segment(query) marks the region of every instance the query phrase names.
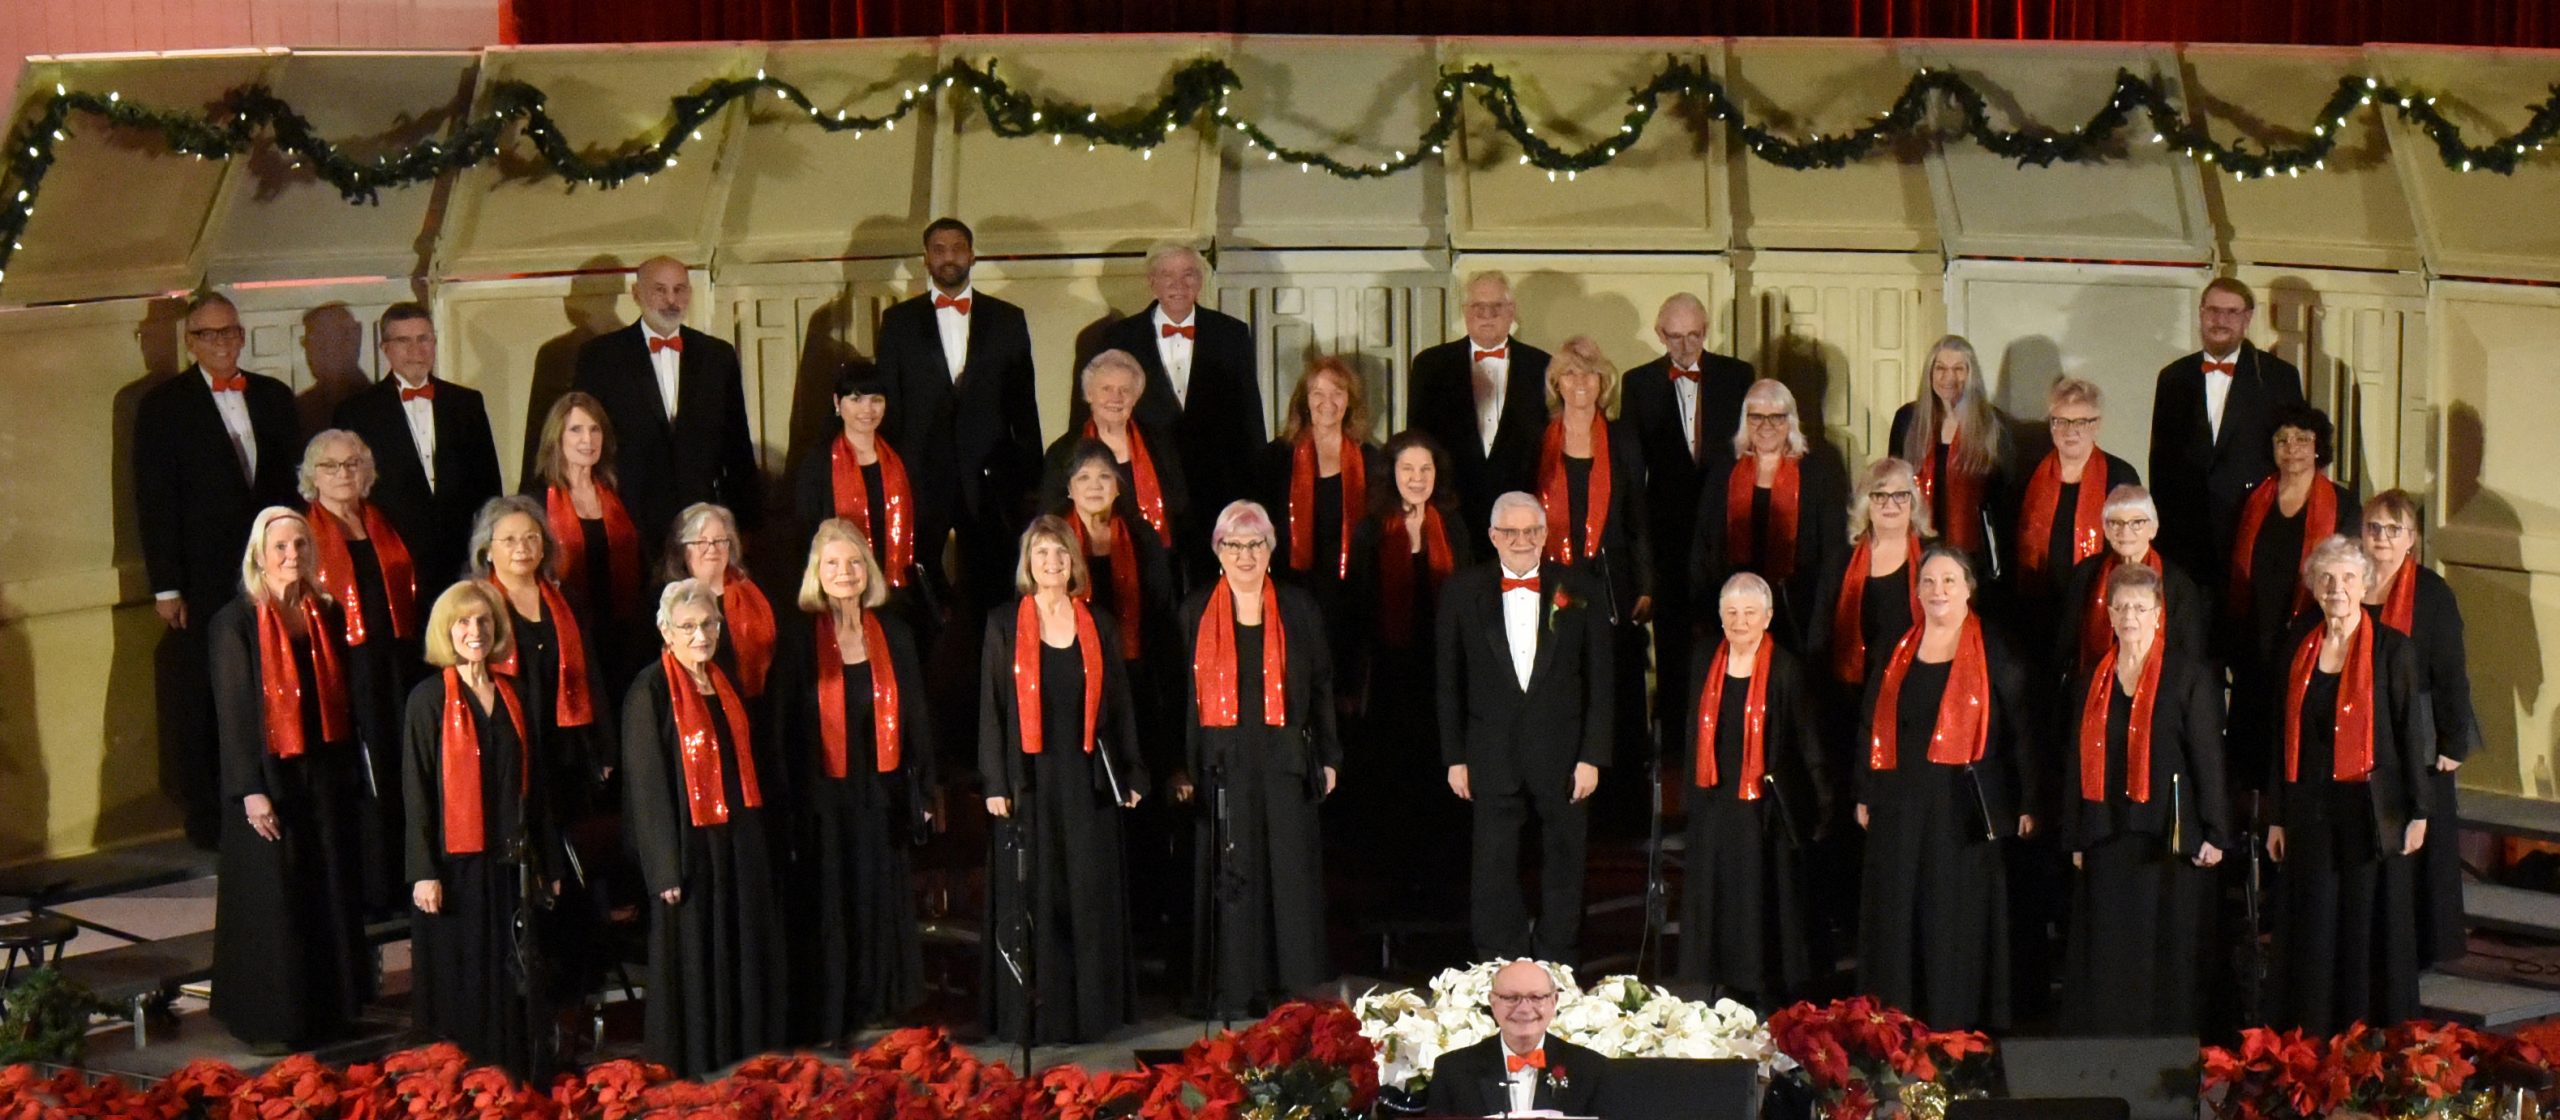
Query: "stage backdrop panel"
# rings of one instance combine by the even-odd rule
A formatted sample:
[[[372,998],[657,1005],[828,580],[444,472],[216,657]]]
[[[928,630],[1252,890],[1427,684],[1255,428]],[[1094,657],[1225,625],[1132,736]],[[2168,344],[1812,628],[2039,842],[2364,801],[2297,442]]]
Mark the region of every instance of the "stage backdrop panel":
[[[2415,212],[2430,273],[2446,276],[2560,280],[2560,225],[2544,220],[2560,195],[2560,168],[2548,156],[2529,160],[2511,176],[2446,168],[2424,131],[2386,111],[2393,153]],[[2557,67],[2552,53],[2484,49],[2372,48],[2369,66],[2388,82],[2438,98],[2436,108],[2464,128],[2467,141],[2475,145],[2524,127],[2532,106],[2549,97]]]
[[[1974,261],[1956,261],[1948,268],[1947,297],[1949,329],[1974,343],[1995,404],[2015,420],[2027,439],[2020,450],[2039,453],[2045,443],[2046,393],[2057,376],[2076,376],[2097,384],[2106,395],[2100,445],[2141,466],[2147,458],[2153,392],[2159,367],[2193,348],[2196,294],[2208,276],[2202,269]],[[1904,400],[1915,398],[1926,368],[1924,351]]]
[[[2250,45],[2192,45],[2182,48],[2184,89],[2194,105],[2212,115],[2215,137],[2226,142],[2247,139],[2255,149],[2312,143],[2314,126],[2342,137],[2337,148],[2325,158],[2326,169],[2241,182],[2227,172],[2200,176],[2203,195],[2226,259],[2366,269],[2414,270],[2419,264],[2413,221],[2381,116],[2364,107],[2350,113],[2343,128],[2315,118],[2343,76],[2373,70],[2363,51],[2351,48],[2291,48]],[[2146,117],[2129,126],[2146,143],[2151,130]]]
[[[2309,401],[2329,414],[2338,430],[2337,455],[2329,473],[2368,496],[2398,486],[2424,493],[2433,482],[2431,430],[2436,398],[2427,377],[2427,288],[2421,278],[2408,274],[2265,266],[2239,268],[2235,274],[2258,292],[2259,310],[2253,333],[2257,341],[2302,369]]]
[[[1927,173],[1920,161],[1925,142],[1901,143],[1894,159],[1881,156],[1839,169],[1796,171],[1755,157],[1746,146],[1730,144],[1726,160],[1736,243],[1754,247],[1886,251],[1936,250],[1939,244]],[[1729,48],[1725,73],[1729,93],[1748,115],[1792,141],[1861,127],[1889,108],[1914,71],[1891,43],[1871,40],[1736,39]],[[1705,114],[1685,111],[1678,119],[1693,123]]]
[[[1403,428],[1412,355],[1460,333],[1452,323],[1456,301],[1448,254],[1434,251],[1325,250],[1285,252],[1238,251],[1225,254],[1211,284],[1222,310],[1245,320],[1253,328],[1268,433],[1276,435],[1282,425],[1287,401],[1310,361],[1320,355],[1346,355],[1363,378],[1373,421],[1372,436],[1381,439]]]
[[[1759,375],[1784,381],[1797,399],[1801,421],[1809,436],[1818,431],[1839,449],[1852,472],[1883,454],[1893,410],[1914,396],[1930,346],[1947,330],[1941,260],[1935,255],[1756,251],[1739,255],[1735,268],[1737,339],[1733,354],[1754,362]]]
[[[935,115],[932,101],[893,130],[826,132],[793,102],[769,95],[751,99],[751,126],[742,130],[728,194],[719,249],[724,257],[748,261],[815,259],[910,254],[918,251],[918,232],[933,216],[929,191]],[[799,87],[824,115],[883,116],[933,75],[938,59],[929,39],[775,44],[762,63],[768,74]]]
[[[1254,121],[1281,143],[1298,150],[1322,151],[1349,162],[1381,163],[1413,150],[1436,115],[1437,54],[1429,39],[1352,37],[1246,37],[1229,60],[1245,85],[1229,98],[1230,116]],[[1217,225],[1221,243],[1237,247],[1281,248],[1316,245],[1344,247],[1423,248],[1445,245],[1447,176],[1434,158],[1403,174],[1381,179],[1347,181],[1272,157],[1231,128],[1221,135]]]

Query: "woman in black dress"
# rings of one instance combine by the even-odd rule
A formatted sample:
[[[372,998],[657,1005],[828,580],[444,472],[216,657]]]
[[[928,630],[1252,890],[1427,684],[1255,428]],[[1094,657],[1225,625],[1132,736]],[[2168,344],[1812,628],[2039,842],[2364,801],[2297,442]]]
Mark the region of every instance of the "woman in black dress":
[[[402,799],[400,791],[401,711],[409,687],[421,677],[418,581],[407,546],[385,515],[366,500],[377,477],[372,452],[356,433],[332,428],[308,442],[298,477],[312,536],[314,581],[335,603],[344,619],[349,700],[365,757],[366,795],[362,801],[366,904],[373,914],[393,915],[404,901]]]
[[[1375,446],[1368,442],[1371,420],[1364,381],[1345,357],[1325,356],[1312,361],[1293,392],[1278,437],[1265,448],[1260,471],[1260,506],[1277,514],[1271,568],[1283,580],[1311,593],[1323,619],[1328,648],[1342,648],[1352,642],[1349,589],[1355,560],[1354,530],[1386,483],[1386,469]],[[1336,664],[1335,693],[1346,693],[1350,689]]]
[[[1441,585],[1456,571],[1473,562],[1478,536],[1463,531],[1448,455],[1429,434],[1414,428],[1390,438],[1382,455],[1392,479],[1354,535],[1355,620],[1349,647],[1332,650],[1354,690],[1346,707],[1357,723],[1346,731],[1345,778],[1357,806],[1361,842],[1400,855],[1377,866],[1408,897],[1460,905],[1466,884],[1467,804],[1433,795],[1446,784],[1435,703],[1423,702],[1436,690],[1436,621]]]
[[[406,701],[402,774],[406,805],[405,868],[410,882],[413,1016],[421,1033],[456,1043],[477,1062],[499,1065],[529,1082],[540,1083],[550,1072],[549,1036],[554,1013],[540,976],[526,977],[517,947],[518,927],[539,920],[528,904],[526,873],[538,876],[537,899],[547,902],[566,862],[532,785],[537,780],[525,750],[528,714],[510,681],[490,668],[509,646],[505,608],[487,585],[465,582],[452,585],[436,600],[427,622],[426,659],[442,672],[419,683]]]
[[[1150,531],[1159,549],[1171,547],[1177,527],[1189,524],[1189,490],[1173,439],[1145,429],[1132,418],[1135,408],[1147,385],[1145,372],[1131,353],[1109,348],[1089,359],[1079,376],[1079,388],[1088,415],[1081,429],[1061,435],[1046,451],[1039,503],[1043,509],[1058,509],[1071,503],[1070,477],[1084,460],[1083,446],[1090,441],[1107,448],[1117,481],[1119,514]]]
[[[813,1005],[815,1037],[835,1042],[916,1005],[923,997],[923,964],[909,876],[908,848],[926,837],[935,769],[921,657],[904,621],[884,610],[891,592],[859,525],[830,518],[818,524],[796,602],[806,616],[786,625],[772,690],[778,746],[815,839],[800,852],[799,887],[811,894],[807,962],[795,968],[803,1002]]]
[[[526,709],[529,753],[554,824],[566,830],[596,809],[596,786],[612,773],[618,751],[601,718],[608,712],[600,669],[590,652],[585,632],[563,589],[551,578],[555,548],[539,505],[525,496],[493,498],[476,516],[470,546],[473,579],[489,586],[507,606],[510,641],[494,658],[493,670],[509,677]]]
[[[2107,584],[2107,608],[2115,640],[2089,671],[2076,677],[2061,698],[2069,774],[2059,774],[2057,837],[2073,861],[2069,931],[2063,971],[2063,1026],[2074,1033],[2115,1036],[2196,1034],[2203,1030],[2204,982],[2219,975],[2207,936],[2216,867],[2234,839],[2222,754],[2222,702],[2220,678],[2192,647],[2181,647],[2168,636],[2161,575],[2137,563],[2117,569]]]
[[[2414,641],[2395,629],[2376,623],[2363,602],[2375,576],[2373,560],[2352,540],[2338,535],[2316,543],[2302,569],[2320,613],[2295,625],[2277,667],[2254,684],[2280,698],[2279,742],[2270,759],[2268,852],[2278,863],[2274,954],[2277,976],[2273,1024],[2327,1036],[2354,1022],[2396,1025],[2419,1012],[2413,856],[2425,843],[2434,811],[2430,777],[2436,756]]]
[[[1866,752],[1858,771],[1857,820],[1867,830],[1859,950],[1859,988],[1942,1029],[2002,1029],[2009,1021],[2012,993],[2008,886],[2002,841],[2034,832],[2023,674],[2003,644],[1970,607],[1978,585],[1963,551],[1932,545],[1919,562],[1921,621],[1899,640],[1871,678],[1863,704]]]
[[[713,656],[722,634],[717,595],[696,581],[681,580],[662,591],[657,614],[664,650],[632,683],[622,718],[625,819],[649,898],[649,961],[643,1040],[647,1057],[694,1077],[783,1043],[789,979],[759,774],[775,774],[751,736],[746,702]]]
[[[2116,570],[2137,565],[2159,574],[2163,632],[2173,657],[2205,658],[2211,606],[2194,581],[2152,545],[2159,531],[2157,506],[2146,488],[2128,485],[2110,491],[2102,508],[2102,529],[2107,547],[2073,566],[2056,603],[2049,663],[2043,670],[2046,678],[2059,681],[2088,674],[2113,645],[2114,635],[2107,608],[2107,588]]]
[[[1201,924],[1207,1005],[1218,1018],[1241,1017],[1252,1005],[1330,979],[1325,940],[1320,804],[1335,788],[1340,762],[1330,648],[1314,599],[1303,590],[1270,581],[1268,568],[1277,535],[1267,512],[1255,502],[1235,502],[1220,513],[1210,538],[1221,565],[1221,578],[1185,599],[1179,618],[1180,632],[1190,637],[1189,761],[1210,802],[1198,877],[1207,914]]]
[[[2006,582],[2005,562],[2012,551],[2006,545],[2017,500],[2011,492],[2011,451],[2007,417],[1993,405],[1975,348],[1963,336],[1947,335],[1932,346],[1921,389],[1914,400],[1899,407],[1891,423],[1888,446],[1913,469],[1922,503],[1943,542],[1965,552],[1984,583],[1996,585]]]
[[[718,598],[724,639],[717,648],[718,663],[727,671],[745,699],[752,701],[763,698],[775,656],[778,621],[770,599],[743,567],[744,541],[731,510],[713,503],[694,503],[679,512],[666,545],[660,578],[669,583],[690,578],[704,585]]]
[[[2379,622],[2414,639],[2419,671],[2433,721],[2435,755],[2430,776],[2433,816],[2450,822],[2458,817],[2455,771],[2480,743],[2480,729],[2470,695],[2463,621],[2456,598],[2443,578],[2416,559],[2423,523],[2415,496],[2397,488],[2379,495],[2363,509],[2362,540],[2381,575],[2364,599],[2369,607],[2379,608]],[[2466,954],[2458,827],[2432,829],[2416,864],[2419,927],[2419,960],[2434,965]]]
[[[1036,518],[1023,534],[1014,584],[1022,595],[1014,608],[991,611],[987,620],[981,682],[979,757],[988,811],[996,820],[989,848],[989,920],[982,1011],[997,1035],[1043,1043],[1093,1040],[1130,1020],[1132,968],[1120,810],[1137,806],[1147,779],[1137,748],[1134,711],[1113,620],[1077,596],[1090,584],[1071,527],[1056,516]],[[1038,993],[1026,1006],[1025,981]]]
[[[2329,417],[2314,407],[2298,405],[2278,409],[2272,438],[2277,474],[2254,488],[2240,510],[2228,566],[2219,649],[2236,682],[2262,681],[2281,675],[2288,660],[2297,619],[2313,609],[2312,590],[2300,574],[2313,549],[2332,535],[2357,536],[2360,513],[2356,493],[2320,473],[2331,460],[2333,431]],[[2230,741],[2235,781],[2250,789],[2265,779],[2283,715],[2275,697],[2255,688],[2238,688],[2232,694]]]
[[[536,474],[525,481],[524,493],[537,498],[558,557],[551,569],[579,621],[609,697],[620,695],[634,675],[656,655],[656,643],[647,625],[649,546],[666,527],[636,525],[615,489],[615,437],[603,407],[593,396],[573,390],[557,400],[544,419],[536,455]]]
[[[1717,598],[1724,638],[1692,675],[1688,721],[1684,722],[1690,783],[1678,974],[1685,982],[1715,985],[1722,994],[1766,1011],[1790,1000],[1813,979],[1817,948],[1808,918],[1803,852],[1828,809],[1828,784],[1814,730],[1812,681],[1771,630],[1775,597],[1767,580],[1752,572],[1730,575]]]
[[[1768,581],[1775,599],[1770,631],[1792,654],[1805,655],[1817,630],[1813,620],[1823,575],[1847,548],[1843,533],[1848,484],[1833,454],[1815,453],[1803,432],[1794,396],[1782,382],[1763,378],[1746,391],[1740,424],[1731,441],[1732,464],[1709,469],[1700,493],[1690,570],[1692,601],[1703,602],[1718,594],[1733,574],[1750,571]]]
[[[2047,392],[2048,426],[2054,446],[2025,477],[2010,546],[2014,615],[2022,648],[2037,651],[2050,647],[2062,613],[2055,609],[2077,564],[2104,551],[2105,504],[2116,488],[2140,483],[2136,468],[2098,446],[2104,395],[2094,383],[2068,376],[2057,379]]]
[[[1620,743],[1646,742],[1650,709],[1645,699],[1650,640],[1644,628],[1650,620],[1654,554],[1649,539],[1642,446],[1632,430],[1607,417],[1617,406],[1621,375],[1588,336],[1569,339],[1552,358],[1545,375],[1549,416],[1536,466],[1536,493],[1549,524],[1544,557],[1549,565],[1587,570],[1602,591],[1612,634],[1614,734]],[[1590,815],[1605,834],[1641,833],[1646,816],[1647,770],[1622,766],[1617,781],[1604,780]]]
[[[858,528],[880,565],[893,599],[912,619],[919,613],[905,600],[918,593],[933,566],[920,550],[920,542],[944,540],[948,521],[928,500],[933,492],[910,474],[910,467],[881,431],[890,408],[891,379],[872,365],[848,366],[838,376],[831,396],[841,429],[818,450],[804,456],[792,481],[795,512],[804,524],[814,527],[829,519],[844,519]]]
[[[327,1041],[342,1033],[374,991],[374,963],[363,936],[360,802],[365,797],[363,766],[347,689],[343,618],[312,579],[313,542],[303,513],[271,506],[254,518],[242,565],[242,594],[211,617],[208,637],[224,800],[236,808],[223,822],[218,882],[211,1014],[260,1053],[281,1053]]]

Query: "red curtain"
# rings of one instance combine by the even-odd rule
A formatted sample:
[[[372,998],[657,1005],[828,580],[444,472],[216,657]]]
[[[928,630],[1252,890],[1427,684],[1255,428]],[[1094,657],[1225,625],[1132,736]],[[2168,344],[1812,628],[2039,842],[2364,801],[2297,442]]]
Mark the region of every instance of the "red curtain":
[[[1526,0],[507,0],[511,40],[526,43],[770,40],[993,34],[1170,32],[1435,35],[1760,35],[2320,44],[2427,43],[2535,47],[2560,47],[2560,7],[2547,0],[1637,0],[1600,4]]]

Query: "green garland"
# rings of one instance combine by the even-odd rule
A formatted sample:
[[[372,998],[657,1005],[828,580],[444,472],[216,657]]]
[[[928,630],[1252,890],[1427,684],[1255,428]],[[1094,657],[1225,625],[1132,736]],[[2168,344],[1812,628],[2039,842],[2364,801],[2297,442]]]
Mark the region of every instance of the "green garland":
[[[1521,150],[1520,163],[1567,177],[1608,165],[1639,142],[1666,98],[1687,99],[1730,128],[1755,158],[1792,170],[1833,169],[1864,159],[1883,145],[1927,135],[1958,136],[2025,167],[2120,158],[2119,138],[2139,110],[2148,120],[2151,140],[2246,180],[2323,168],[2354,110],[2381,102],[2428,134],[2447,169],[2508,173],[2560,133],[2560,85],[2519,132],[2476,146],[2426,98],[2365,76],[2343,76],[2298,145],[2251,148],[2246,140],[2221,143],[2200,123],[2191,125],[2162,82],[2119,69],[2108,103],[2067,132],[2032,124],[2008,130],[1993,125],[1983,92],[1956,71],[1924,68],[1911,76],[1892,106],[1855,130],[1791,140],[1750,121],[1702,62],[1675,59],[1626,97],[1627,110],[1616,135],[1576,149],[1563,148],[1537,134],[1521,107],[1513,78],[1485,64],[1442,74],[1434,87],[1435,116],[1413,145],[1380,162],[1354,162],[1282,143],[1256,123],[1231,114],[1227,99],[1244,83],[1224,61],[1202,58],[1172,72],[1169,92],[1144,111],[1114,113],[1027,93],[996,76],[995,65],[957,61],[901,93],[898,103],[874,117],[822,108],[796,85],[767,75],[714,80],[671,101],[672,121],[660,138],[625,141],[613,154],[590,157],[571,145],[547,109],[544,91],[513,80],[492,87],[484,110],[466,119],[447,141],[428,140],[370,159],[356,158],[314,132],[311,122],[261,84],[235,90],[210,115],[161,110],[60,84],[11,138],[0,201],[0,271],[17,247],[74,113],[102,118],[112,126],[158,132],[173,153],[225,160],[249,150],[262,134],[351,202],[376,202],[382,189],[422,183],[493,158],[509,144],[508,128],[517,124],[552,171],[567,181],[611,188],[677,165],[679,153],[707,121],[732,103],[769,94],[830,133],[891,130],[929,100],[936,86],[966,89],[997,136],[1080,140],[1150,154],[1187,124],[1232,129],[1267,158],[1346,179],[1378,178],[1404,172],[1443,150],[1459,126],[1462,95],[1470,92]],[[1954,128],[1933,127],[1932,110],[1941,101],[1961,113]]]

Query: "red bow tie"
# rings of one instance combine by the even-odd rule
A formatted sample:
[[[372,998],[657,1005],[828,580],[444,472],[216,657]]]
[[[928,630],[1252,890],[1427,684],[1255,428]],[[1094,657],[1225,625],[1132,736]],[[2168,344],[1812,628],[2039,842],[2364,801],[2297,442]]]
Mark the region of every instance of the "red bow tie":
[[[1543,1070],[1547,1064],[1542,1047],[1523,1055],[1507,1054],[1505,1058],[1507,1071],[1515,1073],[1525,1068],[1535,1068]]]
[[[683,341],[681,335],[662,338],[654,337],[649,338],[649,352],[653,355],[662,350],[681,352],[683,348]]]
[[[2208,360],[2202,363],[2203,372],[2207,374],[2219,373],[2228,376],[2236,376],[2236,362],[2221,362]]]
[[[1473,351],[1473,361],[1480,362],[1495,360],[1507,360],[1507,346],[1490,350],[1477,349]]]
[[[431,380],[414,389],[404,386],[399,389],[400,400],[404,404],[413,400],[432,400],[435,394],[435,383]]]
[[[1670,369],[1670,374],[1674,379],[1683,380],[1693,383],[1699,382],[1701,374],[1697,368],[1686,368],[1675,365]]]
[[[1180,337],[1190,341],[1196,339],[1196,324],[1178,326],[1170,324],[1163,324],[1160,330],[1160,337],[1165,338]]]
[[[245,393],[246,384],[244,375],[236,373],[228,378],[212,378],[210,383],[212,391],[216,393],[228,392]]]
[[[964,316],[969,315],[972,297],[953,298],[937,293],[933,297],[933,305],[937,310],[949,308]]]
[[[1535,592],[1539,589],[1539,579],[1534,575],[1524,578],[1503,577],[1500,582],[1500,590],[1503,594],[1513,590],[1527,590]]]

